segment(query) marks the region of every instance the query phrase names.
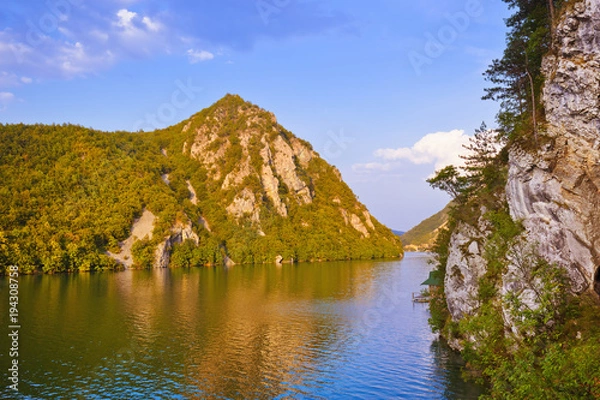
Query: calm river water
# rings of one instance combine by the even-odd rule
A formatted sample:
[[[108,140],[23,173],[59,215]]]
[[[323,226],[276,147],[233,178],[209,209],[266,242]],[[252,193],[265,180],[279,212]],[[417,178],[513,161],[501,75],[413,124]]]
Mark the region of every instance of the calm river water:
[[[4,333],[0,338],[1,387],[0,398],[83,399],[159,399],[163,398],[268,399],[276,398],[321,399],[407,399],[476,398],[481,389],[460,379],[460,358],[435,339],[427,323],[427,304],[412,304],[411,293],[421,290],[419,284],[427,278],[430,268],[425,254],[407,253],[405,260],[393,262],[350,262],[272,266],[237,266],[230,269],[216,268],[21,277],[19,287],[19,396],[7,389],[10,345],[8,334],[8,281],[0,277],[0,323]]]

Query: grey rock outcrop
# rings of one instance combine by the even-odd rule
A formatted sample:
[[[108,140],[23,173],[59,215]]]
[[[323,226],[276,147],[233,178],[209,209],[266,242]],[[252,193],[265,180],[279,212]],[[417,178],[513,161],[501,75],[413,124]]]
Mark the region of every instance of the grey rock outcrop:
[[[277,121],[274,115],[253,106],[248,108],[240,107],[235,111],[238,118],[246,118],[246,123],[230,136],[221,135],[222,126],[232,116],[216,115],[212,116],[210,126],[205,124],[196,128],[196,136],[190,147],[190,154],[199,161],[208,171],[208,175],[215,181],[222,180],[221,189],[225,191],[229,190],[237,192],[234,202],[227,209],[229,214],[239,219],[242,214],[251,214],[258,230],[259,215],[258,210],[250,211],[248,206],[257,204],[256,199],[252,200],[247,193],[247,181],[257,176],[260,180],[263,193],[273,204],[275,210],[281,217],[288,217],[289,204],[285,203],[294,200],[301,204],[312,204],[314,194],[311,192],[310,182],[306,182],[300,177],[299,168],[307,168],[312,159],[318,156],[309,146],[297,138],[290,137],[276,127]],[[223,170],[224,166],[231,150],[240,152],[241,158],[232,170]],[[260,155],[262,159],[262,167],[253,163],[251,154],[256,143],[261,143]],[[283,187],[290,195],[285,199],[279,194]],[[187,152],[188,146],[186,141],[183,151]],[[189,123],[184,129],[190,129]],[[260,193],[254,193],[260,198]]]
[[[354,229],[361,233],[364,237],[369,237],[370,235],[369,231],[367,229],[361,220],[359,216],[355,214],[351,214],[350,217],[350,223]]]
[[[353,227],[357,231],[362,234],[363,238],[368,238],[371,234],[368,229],[375,231],[375,227],[372,222],[370,213],[364,209],[362,213],[365,219],[365,222],[356,214],[348,212],[346,209],[340,207],[339,209],[345,224]],[[337,197],[332,201],[335,203],[342,203]],[[356,205],[355,208],[360,209],[360,205]]]
[[[265,192],[267,196],[275,206],[275,209],[280,216],[287,217],[287,207],[280,197],[278,192],[279,190],[279,181],[275,176],[272,167],[271,168],[272,160],[271,151],[269,146],[263,138],[263,142],[264,146],[260,153],[264,163],[261,172],[261,181]]]
[[[284,140],[282,136],[277,136],[273,143],[275,150],[275,156],[273,160],[273,164],[277,172],[282,178],[289,190],[294,192],[299,199],[304,204],[308,204],[312,202],[312,195],[307,184],[300,179],[296,172],[297,168],[295,162],[295,153],[288,143]],[[297,144],[297,152],[300,151]]]
[[[139,240],[146,239],[152,239],[153,231],[155,223],[156,217],[151,211],[144,209],[142,215],[137,219],[134,222],[131,229],[131,235],[124,241],[119,244],[121,250],[117,255],[107,251],[108,255],[120,264],[127,268],[133,267],[134,262],[132,254],[132,248],[134,243]]]
[[[457,321],[464,317],[473,313],[479,305],[477,297],[480,279],[487,271],[487,262],[483,256],[483,249],[489,232],[489,228],[484,219],[480,218],[478,226],[476,227],[463,223],[459,224],[452,235],[449,248],[449,253],[446,270],[446,275],[444,284],[448,308],[452,316],[453,320]]]
[[[171,230],[171,235],[165,238],[165,240],[159,244],[155,251],[155,260],[153,266],[155,268],[168,268],[170,262],[171,250],[174,244],[184,243],[187,240],[192,240],[197,246],[199,242],[199,237],[193,232],[191,223],[189,221],[187,224],[177,223]]]
[[[239,219],[245,215],[250,215],[253,222],[259,222],[259,211],[254,193],[247,188],[244,188],[227,208],[227,212],[232,215]]]

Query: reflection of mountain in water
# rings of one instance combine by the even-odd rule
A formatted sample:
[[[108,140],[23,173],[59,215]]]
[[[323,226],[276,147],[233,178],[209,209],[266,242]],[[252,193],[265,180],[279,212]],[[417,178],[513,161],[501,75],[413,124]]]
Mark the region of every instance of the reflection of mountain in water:
[[[36,397],[169,398],[175,397],[270,398],[285,396],[316,398],[332,398],[351,393],[366,398],[431,397],[473,393],[461,380],[452,354],[431,344],[434,338],[428,327],[426,305],[413,305],[409,295],[430,272],[426,256],[411,253],[401,262],[352,262],[223,268],[177,269],[113,273],[21,277],[20,287],[23,321],[29,332],[22,339],[22,374],[29,378],[20,388],[23,394]],[[0,323],[5,323],[6,313],[0,313]],[[0,296],[5,295],[5,286],[0,285]]]

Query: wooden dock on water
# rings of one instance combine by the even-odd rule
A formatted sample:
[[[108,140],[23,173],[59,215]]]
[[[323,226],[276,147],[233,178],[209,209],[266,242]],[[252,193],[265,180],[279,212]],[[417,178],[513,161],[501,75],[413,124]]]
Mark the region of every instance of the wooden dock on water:
[[[427,303],[429,302],[431,297],[429,296],[425,296],[420,293],[414,293],[413,291],[412,296],[412,301],[416,303]]]

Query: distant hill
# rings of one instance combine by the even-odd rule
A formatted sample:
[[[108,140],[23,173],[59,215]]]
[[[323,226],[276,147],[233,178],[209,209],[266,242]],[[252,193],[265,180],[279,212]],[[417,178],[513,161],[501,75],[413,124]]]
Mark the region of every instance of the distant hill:
[[[322,159],[309,143],[298,138],[279,124],[274,115],[234,95],[228,95],[212,106],[171,127],[151,132],[101,132],[73,125],[44,125],[0,124],[0,274],[8,265],[18,265],[24,274],[40,270],[48,273],[122,268],[183,267],[222,264],[273,263],[277,259],[298,261],[364,259],[401,256],[401,240],[373,217],[344,182],[338,170]]]
[[[448,224],[448,214],[451,207],[451,202],[444,209],[432,216],[426,219],[401,236],[401,238],[405,251],[430,251],[437,237],[439,230]]]
[[[395,235],[400,236],[404,235],[406,233],[405,231],[401,231],[395,230],[392,229],[392,231]]]

